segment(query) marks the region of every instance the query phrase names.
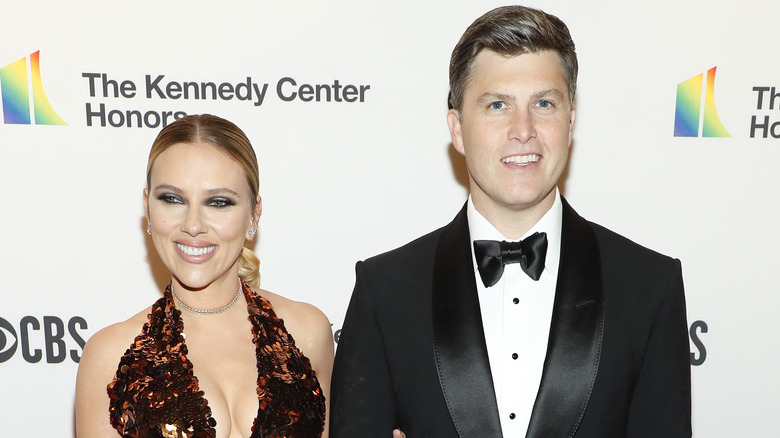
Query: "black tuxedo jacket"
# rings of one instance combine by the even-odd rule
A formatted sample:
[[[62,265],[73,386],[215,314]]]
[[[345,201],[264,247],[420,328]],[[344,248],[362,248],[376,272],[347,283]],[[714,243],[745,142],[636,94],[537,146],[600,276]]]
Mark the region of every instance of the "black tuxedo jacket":
[[[400,427],[409,437],[502,437],[486,348],[471,255],[465,206],[450,224],[397,249],[356,264],[357,280],[339,340],[331,388],[331,438],[389,438],[393,428]],[[680,262],[642,247],[602,227],[582,219],[564,200],[560,264],[546,359],[526,437],[690,437],[690,351]]]

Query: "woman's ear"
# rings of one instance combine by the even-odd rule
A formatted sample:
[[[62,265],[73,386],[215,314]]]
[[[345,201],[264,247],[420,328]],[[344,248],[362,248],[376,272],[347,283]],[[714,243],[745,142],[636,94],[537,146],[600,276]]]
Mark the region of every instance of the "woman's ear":
[[[262,199],[258,194],[256,201],[256,203],[251,214],[249,222],[249,227],[247,231],[246,238],[247,240],[252,241],[257,233],[259,224],[259,219],[262,213]]]
[[[151,235],[151,223],[149,211],[149,196],[148,189],[144,187],[143,193],[143,197],[144,211],[147,222],[147,231],[146,229],[147,234]]]

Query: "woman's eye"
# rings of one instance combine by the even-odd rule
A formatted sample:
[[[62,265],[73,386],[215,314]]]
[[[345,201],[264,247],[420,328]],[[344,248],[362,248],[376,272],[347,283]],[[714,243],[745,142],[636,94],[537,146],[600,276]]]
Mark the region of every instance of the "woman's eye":
[[[181,198],[175,195],[171,194],[163,194],[159,196],[158,195],[158,199],[166,203],[173,204],[182,204],[183,202]]]
[[[218,198],[210,200],[207,204],[207,205],[218,208],[223,208],[229,206],[235,205],[235,204],[232,200],[223,198]]]

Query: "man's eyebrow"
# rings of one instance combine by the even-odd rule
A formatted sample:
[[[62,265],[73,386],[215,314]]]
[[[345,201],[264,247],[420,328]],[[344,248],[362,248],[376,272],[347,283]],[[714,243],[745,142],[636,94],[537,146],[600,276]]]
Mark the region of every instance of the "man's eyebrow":
[[[516,101],[516,96],[509,94],[497,92],[485,92],[478,99],[478,101],[483,102],[499,101],[512,102]],[[528,100],[533,101],[543,98],[551,98],[561,99],[564,97],[564,93],[560,90],[556,88],[552,88],[544,90],[538,91],[532,94]]]
[[[481,95],[478,100],[481,101],[504,101],[511,102],[515,100],[515,96],[509,94],[494,92],[486,92]]]
[[[550,88],[552,89],[543,90],[536,92],[531,95],[531,100],[535,100],[546,97],[554,97],[559,99],[563,98],[564,94],[560,90],[556,88]]]

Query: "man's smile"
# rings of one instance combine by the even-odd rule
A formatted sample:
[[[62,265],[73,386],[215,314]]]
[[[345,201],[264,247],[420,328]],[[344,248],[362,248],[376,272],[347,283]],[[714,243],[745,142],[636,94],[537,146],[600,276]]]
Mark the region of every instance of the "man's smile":
[[[512,163],[523,166],[531,164],[539,161],[542,157],[537,154],[530,154],[528,155],[517,155],[506,157],[501,160],[504,163]]]

